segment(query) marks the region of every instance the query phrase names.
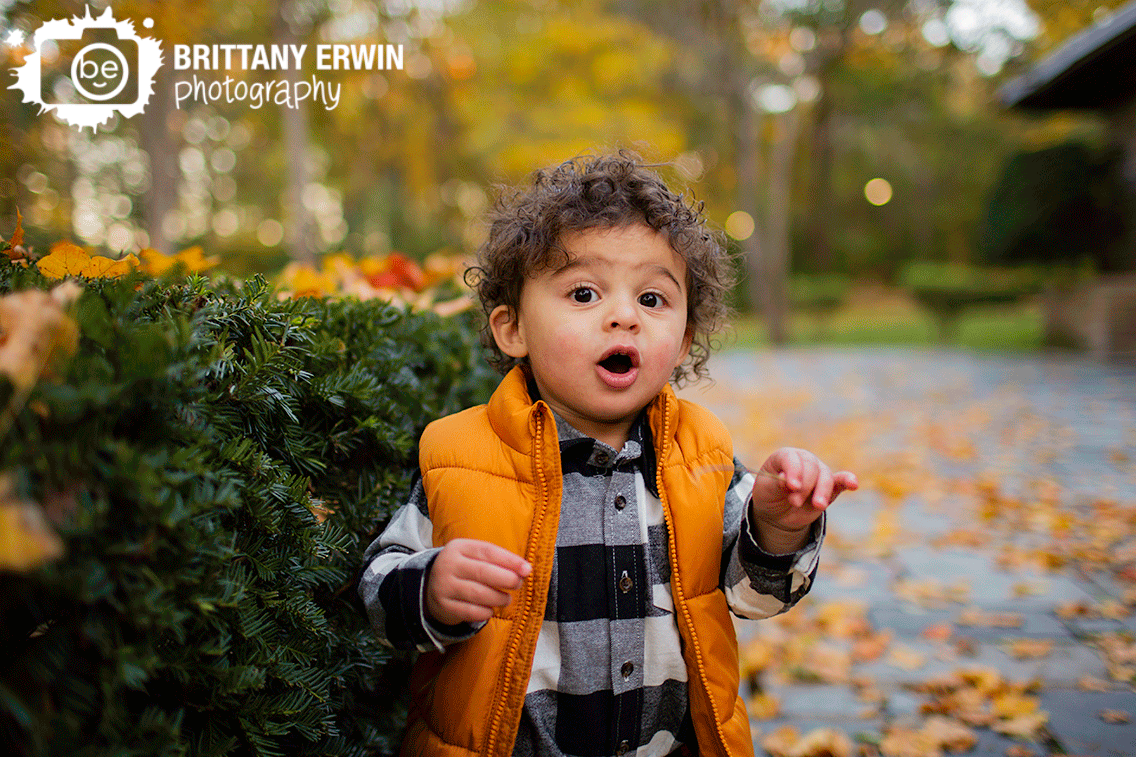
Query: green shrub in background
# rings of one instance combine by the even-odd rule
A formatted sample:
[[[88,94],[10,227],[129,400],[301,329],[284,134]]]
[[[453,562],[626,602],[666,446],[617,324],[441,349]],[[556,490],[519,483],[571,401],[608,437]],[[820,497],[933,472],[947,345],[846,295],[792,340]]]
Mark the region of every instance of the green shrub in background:
[[[847,301],[851,288],[851,280],[848,276],[837,274],[795,274],[789,280],[789,299],[792,308],[796,311],[808,314],[814,322],[814,335],[817,340],[824,338],[829,330],[829,323],[832,316]]]
[[[403,718],[402,675],[405,661],[394,659],[374,640],[353,590],[363,550],[408,492],[418,434],[429,420],[485,400],[498,380],[485,365],[469,318],[407,312],[376,301],[302,299],[280,301],[259,276],[241,286],[202,279],[152,281],[134,276],[87,281],[74,309],[81,342],[58,382],[40,381],[25,398],[0,376],[0,406],[19,411],[1,431],[0,472],[14,481],[16,498],[41,505],[63,544],[63,557],[23,572],[0,572],[0,646],[6,659],[0,677],[0,751],[7,755],[358,755],[392,752]],[[53,283],[0,257],[0,294]]]
[[[1030,268],[999,268],[950,263],[914,262],[904,267],[900,279],[902,284],[912,295],[936,319],[940,341],[951,342],[956,338],[959,319],[965,310],[976,306],[1014,303],[1027,296],[1038,293],[1044,285],[1045,275],[1041,270]]]

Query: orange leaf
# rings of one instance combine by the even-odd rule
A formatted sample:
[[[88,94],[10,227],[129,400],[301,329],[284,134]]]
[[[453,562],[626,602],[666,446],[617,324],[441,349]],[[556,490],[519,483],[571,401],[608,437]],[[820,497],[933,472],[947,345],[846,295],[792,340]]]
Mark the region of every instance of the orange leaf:
[[[16,224],[15,229],[9,243],[8,256],[13,260],[23,256],[21,252],[16,252],[15,248],[22,244],[24,235],[22,227],[22,216],[18,208],[16,210]]]
[[[47,277],[56,279],[68,276],[85,276],[84,272],[89,263],[90,256],[87,251],[71,242],[61,241],[52,245],[49,254],[39,260],[36,264],[41,273]]]

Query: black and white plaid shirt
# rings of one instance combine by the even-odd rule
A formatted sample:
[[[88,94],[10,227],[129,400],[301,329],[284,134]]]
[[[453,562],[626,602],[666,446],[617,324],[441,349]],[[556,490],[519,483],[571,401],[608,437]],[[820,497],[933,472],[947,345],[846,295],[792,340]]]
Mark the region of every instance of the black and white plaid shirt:
[[[640,416],[621,451],[585,436],[557,416],[563,475],[563,492],[548,602],[536,649],[514,755],[666,755],[695,741],[688,709],[687,677],[671,593],[667,529],[655,482],[655,456],[644,414]],[[419,478],[408,502],[397,512],[382,535],[367,548],[360,592],[377,635],[393,648],[431,650],[472,636],[484,624],[438,625],[425,612],[425,580],[438,548],[432,548],[432,532],[424,489]],[[743,618],[765,618],[787,610],[808,591],[816,570],[824,528],[823,516],[816,524],[811,542],[794,555],[772,556],[759,549],[748,526],[748,501],[755,477],[735,459],[735,471],[726,497],[723,530],[722,587],[732,611]]]

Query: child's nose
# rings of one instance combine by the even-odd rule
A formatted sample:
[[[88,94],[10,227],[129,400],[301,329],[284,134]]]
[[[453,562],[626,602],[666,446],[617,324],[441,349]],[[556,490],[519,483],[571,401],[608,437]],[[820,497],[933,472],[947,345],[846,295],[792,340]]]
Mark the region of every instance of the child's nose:
[[[618,329],[622,328],[634,331],[638,329],[639,323],[639,315],[638,311],[635,307],[633,301],[621,298],[612,302],[612,307],[608,315],[609,328]]]

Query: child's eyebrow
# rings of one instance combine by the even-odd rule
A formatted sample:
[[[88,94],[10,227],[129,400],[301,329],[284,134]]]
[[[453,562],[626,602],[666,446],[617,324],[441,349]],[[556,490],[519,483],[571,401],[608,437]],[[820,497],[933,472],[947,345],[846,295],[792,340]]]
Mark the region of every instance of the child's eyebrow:
[[[553,275],[559,275],[577,268],[598,267],[611,267],[612,263],[601,258],[588,256],[580,256],[572,259],[567,263],[556,270]],[[681,292],[683,286],[669,269],[661,264],[653,263],[642,263],[636,266],[636,270],[645,268],[659,275],[663,275],[671,280]]]

